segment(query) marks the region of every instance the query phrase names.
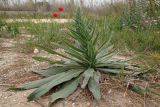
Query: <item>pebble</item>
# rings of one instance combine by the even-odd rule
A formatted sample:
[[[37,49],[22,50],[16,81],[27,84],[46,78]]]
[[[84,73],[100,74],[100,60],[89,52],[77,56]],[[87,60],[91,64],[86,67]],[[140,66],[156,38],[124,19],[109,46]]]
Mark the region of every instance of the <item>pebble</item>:
[[[87,106],[90,106],[91,105],[90,102],[87,102]]]
[[[36,47],[33,52],[35,54],[39,53],[39,51]]]

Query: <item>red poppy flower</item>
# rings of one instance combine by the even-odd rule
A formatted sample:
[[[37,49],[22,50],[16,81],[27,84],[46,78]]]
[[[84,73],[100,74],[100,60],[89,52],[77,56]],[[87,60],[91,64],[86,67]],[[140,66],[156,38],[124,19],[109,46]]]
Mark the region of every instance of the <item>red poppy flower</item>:
[[[55,12],[51,15],[53,15],[53,17],[58,17],[58,13]]]
[[[60,11],[64,11],[64,8],[62,7],[58,7],[59,12]]]

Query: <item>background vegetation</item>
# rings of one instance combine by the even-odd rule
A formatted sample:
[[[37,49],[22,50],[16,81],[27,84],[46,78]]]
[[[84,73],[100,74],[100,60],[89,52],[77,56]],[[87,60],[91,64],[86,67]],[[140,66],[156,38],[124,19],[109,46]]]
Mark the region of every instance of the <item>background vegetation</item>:
[[[110,3],[104,2],[97,6],[95,8],[93,3],[90,3],[90,6],[86,6],[83,0],[80,1],[81,9],[83,10],[83,14],[94,22],[97,22],[96,29],[97,31],[100,30],[103,32],[103,37],[110,31],[115,32],[113,37],[112,42],[116,47],[121,49],[122,51],[127,49],[128,51],[132,51],[136,53],[153,53],[158,52],[159,55],[160,47],[160,43],[159,45],[160,37],[160,2],[157,0],[127,0],[124,2],[117,2],[113,3],[113,1]],[[30,19],[35,18],[39,19],[44,18],[53,19],[52,14],[52,10],[56,10],[57,5],[61,5],[57,2],[51,2],[54,4],[50,4],[47,2],[37,2],[35,3],[31,0],[27,0],[29,1],[23,3],[17,2],[12,1],[12,2],[1,0],[0,5],[1,15],[0,22],[1,38],[3,33],[4,38],[4,32],[7,32],[6,36],[16,37],[16,35],[22,32],[28,33],[32,36],[24,43],[26,44],[20,45],[28,48],[21,48],[27,50],[33,50],[33,44],[40,43],[46,44],[46,46],[50,46],[51,42],[55,42],[62,43],[63,39],[67,39],[64,32],[69,31],[65,28],[70,24],[63,24],[49,23],[51,24],[46,23],[40,24],[41,23],[34,24],[30,22],[21,22],[21,23],[14,21],[14,23],[6,23],[4,19]],[[61,4],[65,9],[59,18],[72,18],[74,14],[75,10],[77,6],[76,2],[72,1],[70,2],[66,2]],[[45,9],[37,10],[37,8],[41,7]],[[15,9],[19,11],[11,12],[10,14],[10,10],[14,11]],[[29,6],[27,8],[20,9],[25,6]],[[44,8],[49,6],[51,8]],[[21,11],[25,9],[26,12]],[[11,4],[15,4],[12,7]],[[27,51],[25,52],[31,52]]]

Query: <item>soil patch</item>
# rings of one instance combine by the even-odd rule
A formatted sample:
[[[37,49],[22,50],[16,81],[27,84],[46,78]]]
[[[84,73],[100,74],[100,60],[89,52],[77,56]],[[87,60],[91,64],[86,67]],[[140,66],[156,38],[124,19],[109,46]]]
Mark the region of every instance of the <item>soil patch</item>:
[[[39,53],[33,54],[35,53],[27,54],[21,53],[16,51],[15,46],[15,41],[12,39],[4,39],[2,45],[3,50],[0,50],[0,107],[47,107],[48,97],[48,96],[41,98],[37,101],[27,102],[27,96],[34,90],[18,91],[7,91],[10,85],[17,85],[34,80],[41,78],[41,77],[31,72],[31,69],[36,66],[46,66],[47,64],[38,62],[33,60],[32,57],[33,55],[45,56],[56,59],[56,60],[60,60],[61,58],[57,56],[52,56],[46,53],[47,52],[40,51]],[[91,95],[88,91],[89,90],[84,90],[81,92],[78,90],[72,95],[68,98],[59,102],[54,105],[56,107],[145,107],[158,107],[160,104],[160,99],[158,98],[146,97],[140,96],[128,90],[126,93],[125,87],[120,83],[122,82],[117,82],[117,80],[112,79],[108,76],[107,75],[103,75],[104,80],[101,84],[102,100],[99,102],[94,101],[92,96]],[[60,49],[56,51],[64,51]]]

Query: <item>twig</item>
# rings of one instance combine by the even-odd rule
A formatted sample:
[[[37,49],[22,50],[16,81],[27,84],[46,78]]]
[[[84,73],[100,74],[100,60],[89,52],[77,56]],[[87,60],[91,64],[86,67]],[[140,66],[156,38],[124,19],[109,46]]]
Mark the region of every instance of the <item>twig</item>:
[[[15,85],[7,84],[0,84],[0,86],[6,86],[11,87]]]
[[[79,89],[78,88],[77,93],[76,92],[74,97],[73,95],[72,101],[75,101],[76,99],[82,91],[83,90]]]
[[[100,85],[113,85],[110,83],[100,83]]]
[[[128,81],[127,86],[124,93],[124,98],[126,95],[127,91],[130,84]]]
[[[144,94],[144,107],[146,107],[146,91]],[[145,87],[145,91],[147,89],[148,85],[148,83],[146,83]]]
[[[40,102],[37,100],[33,100],[41,106],[41,107],[45,107],[45,105],[44,105]]]
[[[93,102],[93,107],[99,107],[99,102],[95,100]]]

